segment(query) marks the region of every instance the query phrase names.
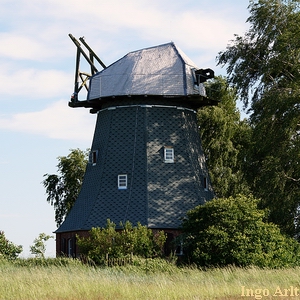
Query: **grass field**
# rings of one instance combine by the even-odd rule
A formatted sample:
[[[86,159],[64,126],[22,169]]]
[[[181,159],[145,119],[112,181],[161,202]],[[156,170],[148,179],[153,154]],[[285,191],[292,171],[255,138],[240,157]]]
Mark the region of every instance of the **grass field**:
[[[35,299],[110,299],[114,300],[121,299],[208,299],[299,299],[297,289],[300,289],[300,268],[276,270],[265,270],[254,268],[242,269],[233,267],[229,268],[202,270],[190,268],[178,268],[173,265],[161,262],[146,261],[137,266],[105,268],[98,268],[87,266],[75,261],[71,263],[46,263],[42,265],[32,260],[22,260],[13,263],[0,260],[0,299],[10,300]]]

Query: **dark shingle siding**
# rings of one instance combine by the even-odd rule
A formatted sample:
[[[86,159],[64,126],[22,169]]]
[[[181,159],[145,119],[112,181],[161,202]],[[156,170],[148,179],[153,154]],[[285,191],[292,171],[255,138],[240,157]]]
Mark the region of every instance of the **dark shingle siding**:
[[[139,222],[152,228],[179,228],[182,218],[188,210],[212,198],[212,192],[205,192],[201,181],[204,176],[208,177],[198,132],[195,113],[190,110],[184,110],[173,107],[143,107],[135,105],[132,106],[113,109],[107,109],[99,112],[91,151],[98,150],[98,157],[96,165],[88,164],[81,192],[73,208],[62,225],[57,232],[81,230],[88,230],[94,227],[104,227],[108,218],[117,224],[128,220],[134,224]],[[164,163],[164,146],[173,146],[175,154],[175,163]],[[116,177],[120,174],[128,174],[128,188],[124,190],[118,190]]]
[[[138,107],[132,107],[130,108],[120,108],[110,111],[113,121],[110,128],[110,136],[107,142],[107,152],[103,162],[104,175],[101,181],[101,187],[99,192],[98,199],[92,210],[89,226],[97,218],[99,226],[103,226],[108,218],[117,224],[121,221],[131,220],[132,223],[140,222],[146,225],[146,178],[146,158],[145,139],[144,112]],[[117,185],[117,176],[120,174],[127,174],[128,178],[128,188],[125,190],[118,190]]]
[[[148,226],[154,228],[178,228],[186,212],[197,205],[204,203],[204,198],[211,199],[211,195],[204,191],[199,178],[204,175],[208,177],[206,168],[204,164],[200,165],[198,159],[200,156],[204,162],[199,136],[197,130],[197,125],[195,113],[189,110],[181,110],[174,108],[153,108],[148,110],[147,124],[148,132],[148,199],[149,213]],[[163,146],[170,146],[174,147],[175,159],[174,163],[164,163],[163,156]]]

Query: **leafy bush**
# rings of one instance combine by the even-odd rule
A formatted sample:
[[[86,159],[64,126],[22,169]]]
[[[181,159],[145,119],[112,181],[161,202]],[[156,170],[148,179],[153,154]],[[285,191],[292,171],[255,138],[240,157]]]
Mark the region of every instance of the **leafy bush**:
[[[6,259],[16,259],[18,256],[22,251],[22,246],[19,246],[14,244],[8,240],[7,240],[3,231],[0,231],[0,257],[2,257]]]
[[[71,259],[68,257],[47,258],[46,258],[37,257],[33,258],[29,258],[23,259],[25,258],[19,258],[13,261],[14,266],[27,267],[67,267],[78,266],[83,265],[81,261],[77,259]]]
[[[148,273],[153,273],[158,272],[174,274],[175,272],[179,272],[180,269],[178,268],[176,264],[176,260],[168,260],[161,258],[151,258],[133,257],[133,264],[130,266],[126,266],[127,271],[128,270],[134,270],[134,268],[138,269],[140,271]]]
[[[45,258],[46,245],[44,244],[50,239],[55,237],[48,235],[44,233],[40,233],[38,237],[35,239],[34,240],[34,244],[31,246],[30,247],[31,254],[33,254],[38,258]]]
[[[298,242],[291,238],[282,235],[278,226],[274,224],[265,222],[267,215],[267,211],[257,209],[258,200],[251,196],[247,197],[239,194],[237,197],[222,198],[211,201],[188,212],[187,217],[183,223],[183,228],[185,235],[185,244],[190,262],[194,263],[199,266],[223,266],[227,265],[246,266],[253,265],[261,267],[269,267],[274,268],[279,267],[299,265],[300,257],[300,248]]]
[[[138,223],[136,227],[133,227],[131,223],[126,221],[125,225],[121,224],[123,230],[116,230],[116,225],[112,222],[109,219],[105,228],[92,228],[89,233],[89,237],[85,238],[81,238],[77,236],[78,244],[80,252],[84,257],[98,264],[104,264],[107,255],[112,258],[124,257],[124,256],[132,254],[143,257],[154,257],[161,256],[166,237],[163,231],[155,233],[150,229]]]

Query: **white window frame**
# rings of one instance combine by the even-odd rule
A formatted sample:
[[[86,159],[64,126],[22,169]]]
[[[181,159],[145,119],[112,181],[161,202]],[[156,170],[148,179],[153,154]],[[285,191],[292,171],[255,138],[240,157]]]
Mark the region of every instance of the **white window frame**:
[[[127,174],[119,174],[118,177],[118,189],[121,190],[127,189],[127,185],[128,181]]]
[[[164,147],[164,162],[167,163],[174,163],[174,148],[172,147]]]

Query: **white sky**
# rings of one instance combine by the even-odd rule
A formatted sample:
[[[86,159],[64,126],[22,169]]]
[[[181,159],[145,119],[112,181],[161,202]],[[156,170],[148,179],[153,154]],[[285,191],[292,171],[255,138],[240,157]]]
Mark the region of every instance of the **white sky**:
[[[22,256],[26,257],[30,254],[29,247],[41,231],[51,235],[57,229],[54,220],[54,209],[46,201],[45,190],[41,183],[45,173],[56,173],[57,157],[67,155],[70,149],[79,148],[83,150],[91,146],[96,115],[90,115],[88,109],[72,109],[68,107],[68,102],[73,91],[73,86],[76,48],[68,36],[70,32],[77,38],[84,36],[86,41],[107,66],[132,51],[173,41],[201,68],[212,68],[218,76],[227,74],[220,67],[216,67],[215,58],[219,51],[225,50],[227,44],[237,34],[243,35],[248,26],[245,22],[248,16],[248,0],[217,0],[213,1],[201,0],[194,1],[164,0],[79,0],[0,0],[0,138],[0,228],[9,240],[24,247]],[[47,245],[47,256],[55,256],[55,241],[51,240]]]

